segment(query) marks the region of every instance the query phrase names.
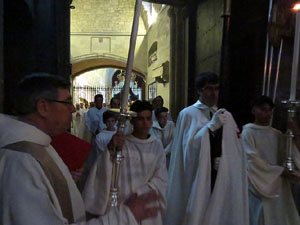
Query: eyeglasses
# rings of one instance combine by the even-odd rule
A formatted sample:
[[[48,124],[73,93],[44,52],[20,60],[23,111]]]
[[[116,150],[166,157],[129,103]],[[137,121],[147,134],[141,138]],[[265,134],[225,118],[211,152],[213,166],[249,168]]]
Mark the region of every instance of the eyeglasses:
[[[44,99],[51,102],[55,102],[68,105],[69,106],[73,106],[73,102],[71,100],[69,101],[65,101],[50,99]]]

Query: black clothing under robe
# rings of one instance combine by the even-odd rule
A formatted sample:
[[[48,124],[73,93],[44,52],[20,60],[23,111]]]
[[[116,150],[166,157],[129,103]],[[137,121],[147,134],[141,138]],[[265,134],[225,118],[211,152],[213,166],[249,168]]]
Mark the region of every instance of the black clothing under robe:
[[[211,193],[213,190],[217,175],[217,170],[214,169],[214,162],[215,158],[220,157],[221,157],[222,151],[222,135],[223,127],[222,127],[217,130],[213,132],[212,131],[208,132],[210,133],[210,138],[211,156]]]

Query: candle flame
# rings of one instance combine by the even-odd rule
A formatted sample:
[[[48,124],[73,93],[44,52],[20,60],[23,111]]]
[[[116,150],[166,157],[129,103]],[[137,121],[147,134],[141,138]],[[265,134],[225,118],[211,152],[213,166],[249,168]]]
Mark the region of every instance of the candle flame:
[[[299,11],[300,9],[300,2],[299,2],[295,4],[293,8],[294,11]]]

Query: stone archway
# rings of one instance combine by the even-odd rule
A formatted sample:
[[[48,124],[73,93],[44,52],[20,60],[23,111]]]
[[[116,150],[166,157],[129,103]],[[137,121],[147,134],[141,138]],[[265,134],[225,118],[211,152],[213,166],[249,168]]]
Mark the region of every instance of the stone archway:
[[[119,59],[108,58],[100,57],[87,57],[85,58],[81,58],[76,60],[76,59],[71,62],[72,64],[72,69],[71,78],[72,80],[76,77],[84,73],[94,70],[98,69],[113,68],[121,70],[126,70],[126,64],[125,60]],[[143,80],[141,87],[142,91],[141,95],[142,99],[145,99],[145,90],[146,78],[145,73],[144,73],[139,69],[135,67],[134,67],[132,71],[134,73],[138,76]]]
[[[71,78],[73,78],[85,72],[86,72],[97,69],[104,68],[115,68],[125,70],[126,68],[126,62],[122,60],[119,60],[111,58],[98,57],[94,57],[92,58],[87,58],[71,62],[72,64],[72,69]],[[145,73],[144,73],[139,69],[135,67],[134,66],[133,71],[134,72],[146,79]]]

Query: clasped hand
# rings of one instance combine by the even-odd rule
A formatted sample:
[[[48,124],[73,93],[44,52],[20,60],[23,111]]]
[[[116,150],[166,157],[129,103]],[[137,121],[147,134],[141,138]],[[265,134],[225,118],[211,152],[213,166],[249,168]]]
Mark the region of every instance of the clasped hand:
[[[208,128],[212,131],[216,131],[218,129],[224,124],[226,123],[228,117],[228,113],[227,113],[226,109],[222,108],[220,109],[215,113],[214,114],[212,118],[208,124],[207,123]]]
[[[137,222],[139,222],[145,219],[157,216],[159,212],[163,210],[164,209],[160,206],[151,206],[151,203],[158,202],[162,200],[162,196],[154,191],[150,191],[150,192],[143,194],[139,196],[135,193],[130,196],[124,203],[131,211],[135,218]]]
[[[289,171],[289,170],[285,168],[282,173],[281,176],[282,176],[291,181],[292,182],[298,183],[300,180],[300,176],[299,172],[291,171]]]
[[[115,148],[119,148],[124,146],[125,142],[125,135],[121,132],[117,132],[117,133],[113,135],[111,140],[108,145],[108,149],[111,150]]]

